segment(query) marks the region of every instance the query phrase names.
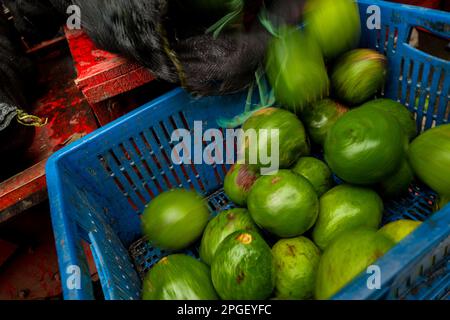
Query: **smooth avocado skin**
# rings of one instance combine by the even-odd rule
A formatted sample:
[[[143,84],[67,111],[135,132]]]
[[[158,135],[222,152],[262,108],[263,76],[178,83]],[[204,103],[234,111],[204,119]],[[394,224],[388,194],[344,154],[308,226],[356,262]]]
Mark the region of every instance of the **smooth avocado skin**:
[[[301,300],[313,298],[316,281],[316,276],[321,254],[319,249],[312,241],[305,237],[298,237],[289,239],[281,239],[273,246],[272,251],[276,267],[275,277],[276,281],[275,290],[275,295],[277,299],[288,300]]]
[[[417,126],[414,117],[413,113],[408,110],[405,106],[400,103],[390,99],[377,99],[365,103],[360,107],[375,108],[385,111],[389,113],[396,118],[404,132],[408,136],[409,142],[417,136]]]
[[[392,222],[385,225],[377,232],[383,235],[392,240],[393,242],[398,243],[400,242],[419,227],[423,222],[413,220],[403,219],[404,220],[399,220]]]
[[[218,297],[212,284],[209,267],[192,257],[182,254],[173,254],[162,259],[150,269],[143,282],[143,291],[142,296],[143,300],[217,300]]]
[[[443,124],[427,130],[412,141],[408,150],[408,160],[416,176],[434,191],[443,196],[450,196],[450,124]]]
[[[212,282],[221,299],[226,300],[264,300],[269,298],[273,291],[275,283],[275,266],[270,247],[258,233],[250,231],[237,231],[226,238],[219,247],[214,257],[211,269]]]
[[[335,187],[329,191],[320,198],[320,210],[318,219],[313,231],[313,241],[323,250],[341,233],[357,227],[361,227],[378,228],[381,222],[384,207],[383,202],[376,192],[371,189],[345,184]]]
[[[407,142],[407,138],[396,119],[387,112],[373,108],[357,108],[348,112],[341,117],[330,130],[325,143],[325,158],[331,170],[340,178],[348,183],[360,185],[371,185],[379,182],[396,171],[399,167],[405,156],[405,145]]]
[[[278,141],[279,151],[278,149],[279,168],[290,168],[300,156],[308,155],[310,152],[310,144],[303,123],[298,119],[296,115],[286,110],[271,107],[256,111],[243,125],[243,129],[246,133],[249,130],[256,132],[257,141],[254,141],[254,137],[251,135],[246,136],[243,142],[243,148],[245,156],[245,162],[252,170],[263,173],[260,169],[270,168],[270,164],[265,164],[261,162],[261,157],[266,156],[271,160],[277,153],[272,154],[272,145]]]
[[[323,253],[318,269],[315,296],[319,300],[325,300],[331,298],[353,280],[357,276],[381,257],[395,245],[391,240],[382,235],[378,234],[376,229],[368,228],[358,228],[343,233],[336,238]]]
[[[277,174],[268,176],[263,176],[256,181],[250,193],[248,200],[248,209],[253,219],[257,225],[273,234],[284,238],[293,237],[301,235],[310,229],[314,224],[317,218],[319,210],[319,201],[316,193],[312,185],[303,177],[289,170],[280,170]]]
[[[165,249],[174,250],[180,250],[188,247],[201,237],[203,231],[207,224],[210,215],[206,200],[194,191],[182,189],[175,189],[163,193],[154,198],[143,212],[142,221],[143,232],[154,246]]]
[[[324,145],[327,135],[331,128],[342,115],[346,113],[349,109],[342,105],[330,99],[326,99],[311,105],[309,108],[305,108],[304,112],[302,114],[302,119],[303,119],[311,140],[315,143],[322,146]]]
[[[313,157],[302,157],[296,164],[292,169],[292,171],[305,177],[311,184],[313,186],[319,197],[325,193],[332,188],[333,184],[333,180],[332,173],[328,166],[320,160]]]
[[[234,232],[241,230],[253,231],[258,232],[258,228],[254,222],[246,209],[236,208],[221,212],[209,222],[204,232],[201,242],[199,250],[200,257],[206,264],[211,265],[214,256],[221,242],[229,235]]]

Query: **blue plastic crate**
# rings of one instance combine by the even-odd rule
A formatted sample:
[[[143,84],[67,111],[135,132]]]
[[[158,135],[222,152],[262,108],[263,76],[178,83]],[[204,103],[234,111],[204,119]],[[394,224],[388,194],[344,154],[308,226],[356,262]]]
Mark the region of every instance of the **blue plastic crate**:
[[[86,243],[92,253],[106,299],[140,299],[141,277],[150,266],[167,253],[151,247],[141,236],[139,215],[149,201],[163,191],[178,187],[193,188],[208,197],[211,214],[233,206],[221,190],[222,182],[228,168],[226,165],[174,165],[170,159],[172,147],[170,133],[177,128],[192,130],[194,121],[203,120],[204,129],[216,127],[217,116],[231,118],[244,110],[245,94],[238,94],[229,96],[195,99],[180,89],[176,89],[65,148],[52,156],[47,165],[47,178],[52,217],[64,295],[65,299],[93,299],[94,295],[85,251]],[[407,105],[417,116],[418,127],[423,130],[449,121],[449,109],[450,63],[414,49],[408,45],[407,40],[412,27],[419,26],[444,37],[450,38],[450,17],[447,13],[375,1],[359,1],[363,26],[366,26],[366,13],[369,5],[378,5],[381,10],[382,30],[363,29],[361,46],[375,48],[387,55],[391,71],[384,94]],[[448,298],[450,286],[449,257],[450,227],[450,205],[432,216],[432,207],[436,199],[434,192],[425,187],[414,185],[406,197],[386,204],[385,222],[404,217],[426,221],[423,225],[377,262],[382,271],[382,289],[370,291],[366,285],[367,275],[363,274],[337,295],[335,299],[411,299]],[[429,108],[424,112],[425,100],[429,100]],[[195,255],[195,247],[188,253]]]

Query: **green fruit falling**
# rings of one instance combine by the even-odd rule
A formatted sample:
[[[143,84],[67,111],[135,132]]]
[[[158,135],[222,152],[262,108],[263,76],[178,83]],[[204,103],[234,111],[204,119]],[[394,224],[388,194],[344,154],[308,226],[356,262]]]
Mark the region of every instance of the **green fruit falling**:
[[[315,39],[294,27],[282,27],[277,33],[279,34],[270,42],[267,57],[266,70],[269,81],[274,91],[277,101],[285,108],[297,114],[311,104],[324,98],[329,95],[329,80],[327,72],[320,48]]]
[[[357,106],[373,98],[383,87],[385,83],[387,72],[387,58],[376,51],[369,49],[356,49],[343,55],[336,63],[331,76],[332,89],[335,95],[343,102],[350,106]]]
[[[361,30],[359,10],[357,4],[351,0],[308,0],[304,11],[306,30],[316,39],[320,46],[325,57],[331,59],[336,57],[343,53],[356,47],[359,40]]]

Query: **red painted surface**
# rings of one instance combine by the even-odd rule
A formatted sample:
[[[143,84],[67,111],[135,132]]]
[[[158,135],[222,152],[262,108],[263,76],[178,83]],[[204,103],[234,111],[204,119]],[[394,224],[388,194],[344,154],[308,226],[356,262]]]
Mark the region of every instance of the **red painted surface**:
[[[39,86],[41,91],[29,113],[48,119],[48,125],[36,129],[35,137],[31,146],[23,156],[14,161],[9,174],[5,177],[0,176],[0,224],[46,199],[45,163],[49,156],[59,149],[97,129],[100,125],[104,125],[167,91],[172,87],[154,80],[153,76],[145,68],[113,54],[97,49],[92,41],[81,31],[66,31],[67,42],[56,38],[27,51],[35,58],[40,70]]]
[[[121,57],[105,51],[99,50],[88,36],[82,30],[70,30],[66,29],[66,35],[73,58],[75,62],[75,67],[77,71],[77,75],[76,83],[90,104],[98,103],[119,95],[130,91],[154,80],[153,75],[145,68],[138,64]]]

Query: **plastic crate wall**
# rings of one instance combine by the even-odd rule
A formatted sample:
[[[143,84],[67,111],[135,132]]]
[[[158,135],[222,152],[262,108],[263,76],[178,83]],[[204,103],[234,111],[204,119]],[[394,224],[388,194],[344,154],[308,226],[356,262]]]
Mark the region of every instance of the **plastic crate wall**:
[[[359,0],[359,7],[363,32],[359,46],[375,49],[388,57],[388,80],[384,89],[383,95],[404,104],[415,114],[417,127],[420,132],[435,126],[450,123],[450,62],[433,56],[411,46],[409,41],[413,28],[420,28],[444,39],[450,40],[450,13],[411,6],[378,1]],[[367,274],[362,274],[333,298],[336,299],[445,299],[449,297],[450,287],[450,267],[449,256],[450,234],[450,205],[446,209],[428,219],[427,223],[403,241],[401,246],[396,247],[378,261],[377,264],[383,272],[383,287],[379,290],[370,290],[367,286]],[[434,194],[423,195],[424,190],[416,187],[416,190],[410,190],[410,196],[415,199],[402,199],[388,204],[386,222],[404,218],[424,220],[424,216],[431,214],[432,210],[429,206],[433,200]],[[377,5],[381,10],[381,28],[370,30],[366,27],[367,19],[374,13],[372,5]]]
[[[450,62],[430,55],[409,45],[409,41],[413,28],[422,28],[444,39],[450,40],[450,13],[411,6],[380,1],[360,0],[359,5],[362,28],[360,46],[374,49],[388,57],[388,80],[384,91],[384,95],[405,105],[416,115],[418,129],[422,131],[437,125],[450,122],[450,115],[449,97],[450,87]],[[380,7],[381,29],[368,29],[367,22],[374,12],[373,5]]]
[[[141,237],[139,215],[150,200],[161,192],[175,187],[194,188],[205,195],[210,195],[220,188],[227,169],[226,165],[174,165],[169,157],[173,147],[170,137],[172,130],[182,128],[192,130],[193,121],[203,119],[204,129],[216,127],[217,116],[231,118],[244,110],[245,94],[197,99],[178,89],[129,114],[55,154],[48,163],[47,174],[49,194],[64,295],[66,299],[94,299],[90,276],[81,242],[88,242],[93,255],[106,299],[138,299],[140,295],[140,278],[128,253],[129,246]],[[336,298],[378,298],[395,297],[394,290],[405,297],[408,287],[402,279],[400,272],[411,280],[411,275],[407,269],[415,266],[429,254],[444,246],[444,255],[448,255],[448,219],[450,208],[446,208],[413,234],[415,246],[408,246],[410,239],[395,248],[382,261],[390,273],[383,281],[383,291],[365,293],[363,274]],[[367,5],[377,4],[381,7],[382,31],[363,29],[362,46],[377,48],[377,33],[383,34],[387,24],[400,35],[407,35],[411,25],[427,26],[426,21],[440,21],[448,24],[448,15],[375,1],[359,1],[364,26]],[[407,97],[398,96],[399,92],[418,92],[407,88],[416,88],[420,82],[418,77],[402,77],[396,65],[413,57],[419,61],[439,79],[442,78],[434,70],[448,75],[448,63],[419,52],[398,40],[395,50],[389,49],[389,38],[394,45],[393,31],[388,38],[386,49],[391,70],[387,87],[385,91],[386,96],[406,102]],[[426,84],[424,89],[430,96],[430,105],[439,106],[421,114],[417,108],[419,127],[426,118],[427,128],[435,123],[448,122],[448,77],[441,83],[440,79],[436,86]],[[422,220],[431,212],[428,199],[434,193],[421,190],[413,201],[398,205],[390,217],[398,217],[407,211],[405,204],[417,215],[416,209],[424,211]],[[386,17],[405,17],[419,24],[394,19],[396,24]],[[384,52],[384,48],[378,40],[378,49]],[[437,261],[442,261],[442,256],[435,254]],[[441,90],[431,90],[441,85]],[[213,195],[210,203],[217,201]],[[437,26],[435,31],[443,34]],[[155,258],[162,253],[156,251]],[[414,110],[416,105],[408,105]]]
[[[139,215],[150,200],[163,191],[178,187],[195,189],[204,195],[209,195],[219,189],[228,169],[227,165],[175,165],[170,156],[174,145],[171,141],[172,130],[183,128],[193,132],[193,122],[202,119],[203,129],[217,128],[217,115],[230,118],[244,112],[246,94],[196,99],[180,89],[176,89],[103,128],[57,153],[47,164],[47,175],[49,195],[64,293],[65,299],[93,299],[89,273],[81,241],[89,243],[95,260],[106,299],[137,299],[140,293],[140,281],[127,252],[128,247],[141,236]],[[80,267],[82,283],[78,289],[75,283],[69,283],[75,274],[73,266]],[[191,140],[191,147],[193,151],[198,141]],[[212,198],[211,205],[217,205]]]

